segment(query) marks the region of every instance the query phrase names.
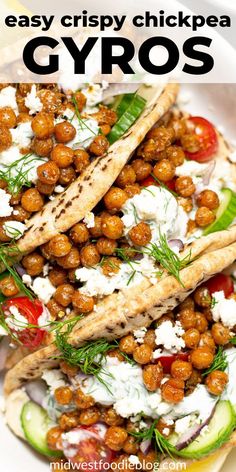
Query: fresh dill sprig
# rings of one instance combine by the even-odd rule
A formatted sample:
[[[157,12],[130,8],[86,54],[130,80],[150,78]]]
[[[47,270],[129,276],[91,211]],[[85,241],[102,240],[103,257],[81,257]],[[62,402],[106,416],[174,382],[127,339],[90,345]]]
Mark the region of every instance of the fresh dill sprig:
[[[149,428],[145,428],[141,430],[137,431],[130,432],[129,434],[135,437],[137,440],[139,442],[147,440],[152,440],[154,437],[154,431],[156,427],[158,420],[155,420],[151,425]]]
[[[169,192],[176,198],[178,197],[178,194],[172,190],[166,185],[161,181],[152,173],[151,174],[151,175],[153,178],[159,185],[161,187]]]
[[[75,97],[73,94],[73,98],[72,96],[71,100],[75,108],[75,114],[78,120],[80,128],[82,129],[84,125],[95,137],[98,134],[90,128],[86,122],[86,121],[81,118],[81,116],[80,112],[78,108],[77,102]],[[72,121],[74,117],[73,116],[71,121]]]
[[[157,449],[163,454],[167,455],[172,458],[176,451],[175,447],[158,431],[159,430],[155,428],[154,431],[154,437]]]
[[[131,261],[127,254],[127,250],[124,248],[116,248],[115,253],[116,251],[117,256],[129,265],[132,270],[129,278],[127,282],[127,286],[129,285],[135,276],[135,275],[137,271],[135,267],[134,268],[134,264],[139,264],[139,262],[137,261]],[[133,248],[129,248],[129,252],[133,252],[133,254],[136,254],[141,252]]]
[[[31,187],[32,183],[29,179],[29,174],[30,170],[34,168],[35,164],[35,156],[32,157],[32,153],[27,153],[29,154],[24,155],[19,159],[15,161],[9,165],[2,164],[2,168],[0,171],[0,179],[4,180],[7,184],[7,188],[12,195],[17,195],[23,186],[27,187]],[[32,167],[27,167],[31,164],[32,162]]]
[[[213,296],[211,300],[211,309],[212,309],[216,306],[218,302],[214,296]],[[207,297],[205,297],[206,299],[207,302]]]
[[[150,244],[150,247],[146,248],[143,252],[147,254],[151,257],[163,267],[169,274],[174,276],[179,283],[184,287],[180,277],[180,271],[191,263],[191,251],[182,259],[171,249],[168,243],[166,236],[159,232],[159,244],[153,243]]]
[[[212,372],[216,370],[225,371],[228,366],[228,362],[227,359],[226,354],[222,346],[221,345],[218,349],[218,350],[210,367],[206,370],[204,372],[202,375],[205,376]]]
[[[21,253],[20,251],[15,244],[15,241],[13,240],[10,245],[6,244],[4,244],[0,245],[0,265],[2,264],[13,278],[16,284],[20,290],[32,300],[34,298],[32,292],[25,286],[15,268],[14,265],[19,257],[20,257]]]
[[[232,337],[229,341],[231,344],[236,345],[236,336],[234,337]]]

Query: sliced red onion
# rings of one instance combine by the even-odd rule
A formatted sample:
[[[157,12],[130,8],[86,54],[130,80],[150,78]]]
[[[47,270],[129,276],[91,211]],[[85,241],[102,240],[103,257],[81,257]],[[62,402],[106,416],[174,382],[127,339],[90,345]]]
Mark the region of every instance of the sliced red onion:
[[[211,176],[215,168],[216,162],[215,160],[214,160],[210,162],[208,166],[205,170],[202,181],[204,185],[208,185],[210,181]]]
[[[191,443],[199,436],[203,428],[208,425],[214,414],[216,405],[214,406],[209,417],[202,423],[201,424],[197,424],[190,428],[180,437],[176,445],[175,446],[177,450],[181,450],[188,446]]]
[[[139,84],[137,83],[113,83],[115,84],[110,84],[108,88],[103,91],[103,100],[106,100],[107,98],[111,98],[111,97],[123,94],[131,93],[135,93],[138,88],[139,88]]]
[[[143,441],[140,444],[140,449],[143,454],[147,454],[149,450],[151,445],[151,440],[149,439],[147,439]]]
[[[31,381],[26,384],[25,389],[25,390],[28,395],[30,399],[39,405],[42,406],[44,400],[47,392],[47,388],[46,384],[43,380],[39,379],[40,380]]]
[[[27,273],[25,269],[19,264],[15,264],[14,267],[20,277],[21,277]]]
[[[10,347],[9,349],[9,338],[6,336],[4,336],[0,343],[0,371],[4,369],[6,362],[6,361]]]
[[[169,247],[174,250],[178,249],[178,251],[180,251],[184,249],[184,242],[183,244],[182,240],[178,239],[172,239],[168,240]]]

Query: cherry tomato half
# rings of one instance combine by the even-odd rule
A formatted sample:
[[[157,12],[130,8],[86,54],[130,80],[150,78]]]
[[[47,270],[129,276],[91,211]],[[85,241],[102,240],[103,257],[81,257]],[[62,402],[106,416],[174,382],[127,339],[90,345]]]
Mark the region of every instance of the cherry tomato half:
[[[155,360],[157,361],[155,362],[160,362],[163,368],[163,372],[166,374],[170,374],[171,368],[172,363],[176,360],[179,360],[188,361],[189,354],[186,352],[180,353],[182,352],[168,356],[161,356]]]
[[[214,154],[215,154],[218,148],[218,138],[214,126],[207,120],[201,117],[191,117],[187,120],[193,125],[193,130],[190,131],[190,135],[192,134],[197,140],[199,146],[199,150],[195,152],[191,152],[183,146],[185,153],[186,157],[192,160],[199,162],[205,162],[209,161],[214,158]]]
[[[100,423],[98,423],[91,426],[80,426],[72,430],[78,438],[81,437],[81,439],[78,439],[75,444],[63,444],[63,452],[64,454],[72,464],[79,464],[83,463],[88,465],[89,469],[84,469],[92,472],[99,471],[103,471],[103,463],[111,463],[114,459],[115,453],[105,445],[104,438],[107,427]],[[71,453],[72,447],[75,451],[75,455],[71,457]],[[68,450],[69,452],[68,456],[67,454]]]
[[[143,187],[147,187],[151,185],[153,185],[160,186],[160,185],[156,179],[152,176],[151,175],[144,179],[140,182],[140,185]],[[167,186],[170,190],[174,191],[175,189],[175,179],[172,179],[170,180],[163,185]]]
[[[33,325],[37,325],[39,318],[43,312],[43,307],[42,303],[38,300],[31,301],[28,297],[17,297],[10,299],[6,300],[2,306],[3,311],[6,317],[9,316],[9,311],[10,307],[16,307],[21,315],[26,319],[29,324]],[[34,348],[40,345],[44,336],[45,330],[38,328],[26,328],[24,329],[17,330],[12,329],[13,334],[17,336],[17,337],[24,346],[30,348]]]
[[[234,286],[232,278],[228,275],[222,274],[217,274],[206,282],[204,284],[208,289],[211,295],[219,291],[223,291],[225,295],[225,297],[229,297],[234,291]]]

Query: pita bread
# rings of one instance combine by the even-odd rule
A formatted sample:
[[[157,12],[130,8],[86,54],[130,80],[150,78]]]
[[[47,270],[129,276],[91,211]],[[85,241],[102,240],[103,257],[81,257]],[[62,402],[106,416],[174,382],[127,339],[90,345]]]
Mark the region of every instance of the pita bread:
[[[140,287],[113,294],[101,302],[98,306],[96,312],[93,312],[78,323],[72,332],[69,339],[74,346],[81,346],[85,341],[97,339],[104,337],[110,340],[121,337],[140,326],[149,326],[153,321],[158,319],[165,313],[174,308],[181,302],[201,283],[233,263],[236,258],[236,242],[225,247],[221,247],[201,256],[189,266],[182,270],[180,274],[184,287],[172,276],[167,276],[154,286],[147,286],[140,291]],[[60,354],[55,345],[50,345],[24,358],[6,374],[4,388],[6,395],[19,388],[29,379],[40,377],[45,368],[50,368],[58,365],[58,359],[54,358]]]
[[[42,210],[29,219],[27,223],[27,229],[22,237],[18,240],[17,245],[19,249],[22,253],[26,253],[47,242],[58,233],[67,231],[71,227],[85,217],[86,213],[92,210],[101,199],[111,186],[130,157],[133,152],[138,146],[152,127],[169,109],[175,101],[177,94],[179,88],[177,84],[169,84],[164,87],[163,86],[141,87],[138,93],[148,100],[146,106],[140,117],[121,139],[117,141],[111,146],[106,154],[95,159],[85,170],[63,193],[58,195],[54,200],[47,203]]]

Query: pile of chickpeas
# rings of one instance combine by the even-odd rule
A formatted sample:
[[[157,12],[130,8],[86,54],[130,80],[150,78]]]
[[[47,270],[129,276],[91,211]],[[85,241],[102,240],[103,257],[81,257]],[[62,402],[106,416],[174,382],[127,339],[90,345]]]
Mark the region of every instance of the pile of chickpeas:
[[[164,402],[177,404],[186,396],[192,393],[198,384],[204,384],[211,395],[218,396],[222,394],[229,378],[226,373],[219,370],[215,370],[205,376],[203,372],[211,366],[218,348],[226,346],[231,338],[230,330],[219,322],[213,322],[211,310],[212,298],[207,288],[202,286],[195,290],[193,296],[189,297],[174,311],[162,316],[152,327],[147,330],[142,344],[138,343],[133,334],[126,335],[120,340],[118,348],[108,352],[108,356],[115,356],[121,361],[125,361],[122,353],[129,356],[142,367],[143,383],[149,392],[159,391]],[[71,404],[72,410],[68,413],[63,413],[59,419],[59,424],[48,432],[47,439],[49,447],[53,449],[57,448],[58,441],[62,433],[80,425],[90,426],[100,421],[104,422],[108,427],[105,437],[105,444],[112,450],[120,453],[118,461],[131,454],[137,454],[141,461],[151,462],[155,460],[155,451],[151,449],[145,458],[139,447],[139,443],[131,433],[137,431],[138,424],[119,416],[113,408],[96,404],[92,396],[84,394],[80,389],[74,390],[69,386],[57,388],[54,394],[56,402],[63,406]],[[169,375],[164,371],[161,362],[153,359],[153,353],[157,346],[155,328],[165,321],[169,321],[173,324],[178,320],[184,330],[183,338],[185,342],[185,351],[187,360],[176,359],[172,362]],[[164,437],[168,437],[172,434],[174,427],[160,418],[157,423],[156,427]],[[63,362],[60,366],[63,372],[70,377],[77,375],[80,370]],[[236,299],[235,292],[230,296]]]
[[[79,149],[73,150],[68,143],[76,136],[76,129],[70,121],[66,119],[55,125],[55,118],[62,117],[67,108],[75,112],[75,107],[71,100],[72,99],[61,92],[57,85],[44,85],[36,84],[37,94],[43,105],[43,109],[33,116],[29,115],[29,111],[25,104],[26,95],[30,92],[32,84],[17,84],[16,99],[20,114],[16,115],[14,110],[8,106],[0,108],[0,152],[8,150],[13,143],[10,128],[14,128],[21,123],[30,122],[34,135],[29,147],[20,149],[22,156],[32,152],[39,156],[50,159],[38,167],[37,172],[38,181],[29,188],[24,188],[16,195],[12,196],[10,203],[14,208],[14,214],[7,218],[0,218],[0,242],[6,242],[10,240],[4,230],[3,225],[8,219],[24,222],[34,213],[41,210],[49,197],[54,193],[56,185],[66,187],[72,183],[76,178],[89,164],[92,157],[104,155],[110,145],[106,137],[117,118],[116,112],[106,107],[101,106],[97,112],[89,115],[83,115],[83,110],[86,105],[86,97],[80,92],[75,93],[73,97],[82,116],[91,117],[99,123],[100,134],[95,137],[87,150]],[[4,180],[0,180],[0,188],[7,188],[7,184]],[[0,90],[10,84],[2,84]]]

